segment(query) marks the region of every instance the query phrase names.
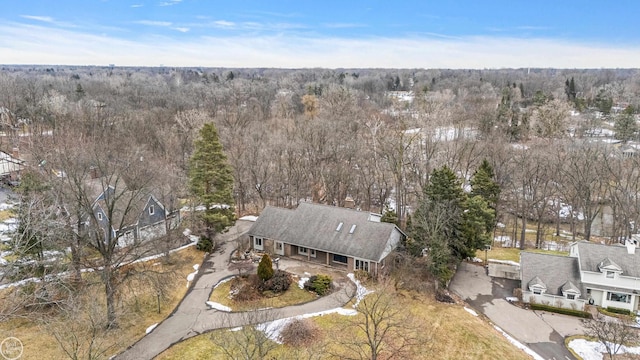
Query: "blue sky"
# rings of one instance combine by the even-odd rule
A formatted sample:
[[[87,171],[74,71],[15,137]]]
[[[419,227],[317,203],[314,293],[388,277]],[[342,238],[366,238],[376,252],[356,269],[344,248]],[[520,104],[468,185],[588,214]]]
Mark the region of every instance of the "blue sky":
[[[164,66],[265,67],[301,68],[305,67],[346,68],[380,67],[391,68],[470,68],[549,67],[567,68],[640,67],[640,29],[636,19],[640,12],[640,1],[512,1],[445,1],[370,1],[186,0],[59,0],[8,0],[0,14],[0,64],[42,64]]]

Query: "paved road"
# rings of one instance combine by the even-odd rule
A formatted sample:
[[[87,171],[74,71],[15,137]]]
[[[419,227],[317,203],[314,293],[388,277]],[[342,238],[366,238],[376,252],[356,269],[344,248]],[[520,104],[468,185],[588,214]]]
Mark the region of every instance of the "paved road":
[[[504,297],[513,296],[512,292],[517,282],[501,279],[493,279],[486,274],[484,267],[468,263],[462,263],[459,268],[451,283],[450,289],[461,297],[475,309],[488,317],[493,323],[530,348],[545,359],[566,360],[572,360],[576,358],[564,347],[564,338],[571,335],[583,334],[584,330],[579,319],[574,317],[552,313],[537,311],[525,310],[507,302]]]
[[[199,276],[174,313],[157,326],[154,330],[115,358],[119,360],[132,359],[138,360],[147,359],[152,359],[174,344],[189,338],[214,329],[240,326],[257,320],[261,322],[327,310],[342,306],[351,299],[355,291],[355,287],[349,281],[336,283],[340,288],[330,295],[308,303],[279,309],[270,309],[264,310],[257,316],[249,316],[245,313],[226,313],[211,309],[206,305],[213,287],[223,279],[236,274],[237,272],[228,270],[229,256],[236,245],[234,241],[236,237],[244,235],[252,223],[243,221],[238,221],[235,227],[217,240],[223,242],[222,251],[217,251],[206,259],[200,270]],[[281,269],[291,266],[299,265],[299,263],[282,259],[279,265]]]

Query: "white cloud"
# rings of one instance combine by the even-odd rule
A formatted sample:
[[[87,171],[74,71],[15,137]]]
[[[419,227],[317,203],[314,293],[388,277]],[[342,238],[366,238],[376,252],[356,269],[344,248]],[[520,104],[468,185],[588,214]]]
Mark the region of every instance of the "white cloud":
[[[189,31],[190,29],[186,27],[173,27],[175,28],[171,28],[173,29],[180,32],[185,33]]]
[[[322,25],[327,28],[337,29],[352,28],[358,28],[367,27],[367,26],[363,24],[351,23],[326,23]]]
[[[133,8],[139,8],[145,6],[142,4],[134,4],[129,7]]]
[[[72,28],[76,27],[76,25],[66,22],[58,21],[53,18],[49,16],[24,15],[21,15],[20,17],[31,20],[33,20],[61,27],[65,27]]]
[[[293,35],[247,36],[206,36],[174,39],[170,37],[150,36],[135,40],[128,40],[107,36],[102,36],[52,27],[12,23],[0,24],[0,50],[3,64],[50,64],[103,65],[110,64],[140,66],[155,66],[162,64],[170,66],[253,67],[272,67],[303,68],[307,67],[344,68],[520,68],[533,67],[556,68],[640,68],[640,48],[636,46],[618,46],[582,43],[540,38],[534,39],[481,36],[450,39],[421,36],[410,38],[374,37],[363,39]],[[165,22],[148,22],[154,26],[172,26]],[[188,29],[175,27],[178,32]]]
[[[40,21],[50,23],[54,23],[54,19],[48,16],[43,16],[25,15],[21,15],[22,19],[23,18]]]
[[[172,23],[171,22],[161,21],[141,20],[137,21],[134,22],[134,23],[143,25],[152,26],[167,27],[172,25]]]
[[[234,22],[222,20],[216,20],[218,21],[213,21],[213,25],[217,27],[224,28],[231,28],[235,27],[236,24]]]
[[[161,2],[157,5],[162,6],[171,6],[179,4],[183,0],[168,0],[170,1]]]

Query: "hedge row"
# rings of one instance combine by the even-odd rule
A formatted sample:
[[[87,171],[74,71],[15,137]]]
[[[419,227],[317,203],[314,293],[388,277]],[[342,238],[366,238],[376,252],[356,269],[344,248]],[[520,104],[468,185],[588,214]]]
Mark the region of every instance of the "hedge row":
[[[627,315],[631,315],[631,311],[627,309],[618,308],[616,307],[608,307],[607,306],[606,311],[613,313]]]
[[[567,315],[590,319],[592,317],[591,313],[579,310],[570,309],[564,308],[560,308],[547,305],[537,304],[530,304],[531,309],[535,310],[539,310],[557,313]]]

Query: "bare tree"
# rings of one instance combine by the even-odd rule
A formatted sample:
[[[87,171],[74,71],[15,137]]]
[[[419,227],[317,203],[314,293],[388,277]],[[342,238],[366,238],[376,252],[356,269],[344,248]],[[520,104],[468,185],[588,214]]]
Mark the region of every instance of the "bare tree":
[[[43,329],[54,337],[57,343],[68,358],[72,360],[96,360],[107,359],[111,353],[115,350],[124,339],[118,339],[117,333],[107,333],[107,326],[108,322],[99,304],[93,301],[83,302],[79,299],[55,316],[48,316],[41,319]]]
[[[613,360],[614,356],[618,353],[622,346],[630,343],[636,341],[638,337],[637,330],[631,326],[633,321],[629,318],[610,318],[602,315],[599,315],[593,319],[585,320],[583,323],[586,329],[587,335],[594,337],[603,345],[606,350],[610,360]]]
[[[339,340],[345,350],[338,350],[337,357],[345,359],[369,359],[373,360],[382,359],[401,358],[408,355],[411,348],[417,341],[414,325],[409,314],[398,303],[391,286],[385,284],[379,289],[363,298],[356,306],[358,316],[354,317],[349,326],[344,338]],[[430,333],[432,329],[423,329],[423,334]]]
[[[254,310],[241,313],[225,314],[223,322],[228,329],[217,330],[211,334],[210,339],[217,347],[217,355],[232,360],[242,359],[245,360],[253,360],[264,359],[277,348],[279,344],[275,342],[276,336],[279,330],[278,326],[273,326],[269,322],[278,317],[276,311],[270,310]]]

